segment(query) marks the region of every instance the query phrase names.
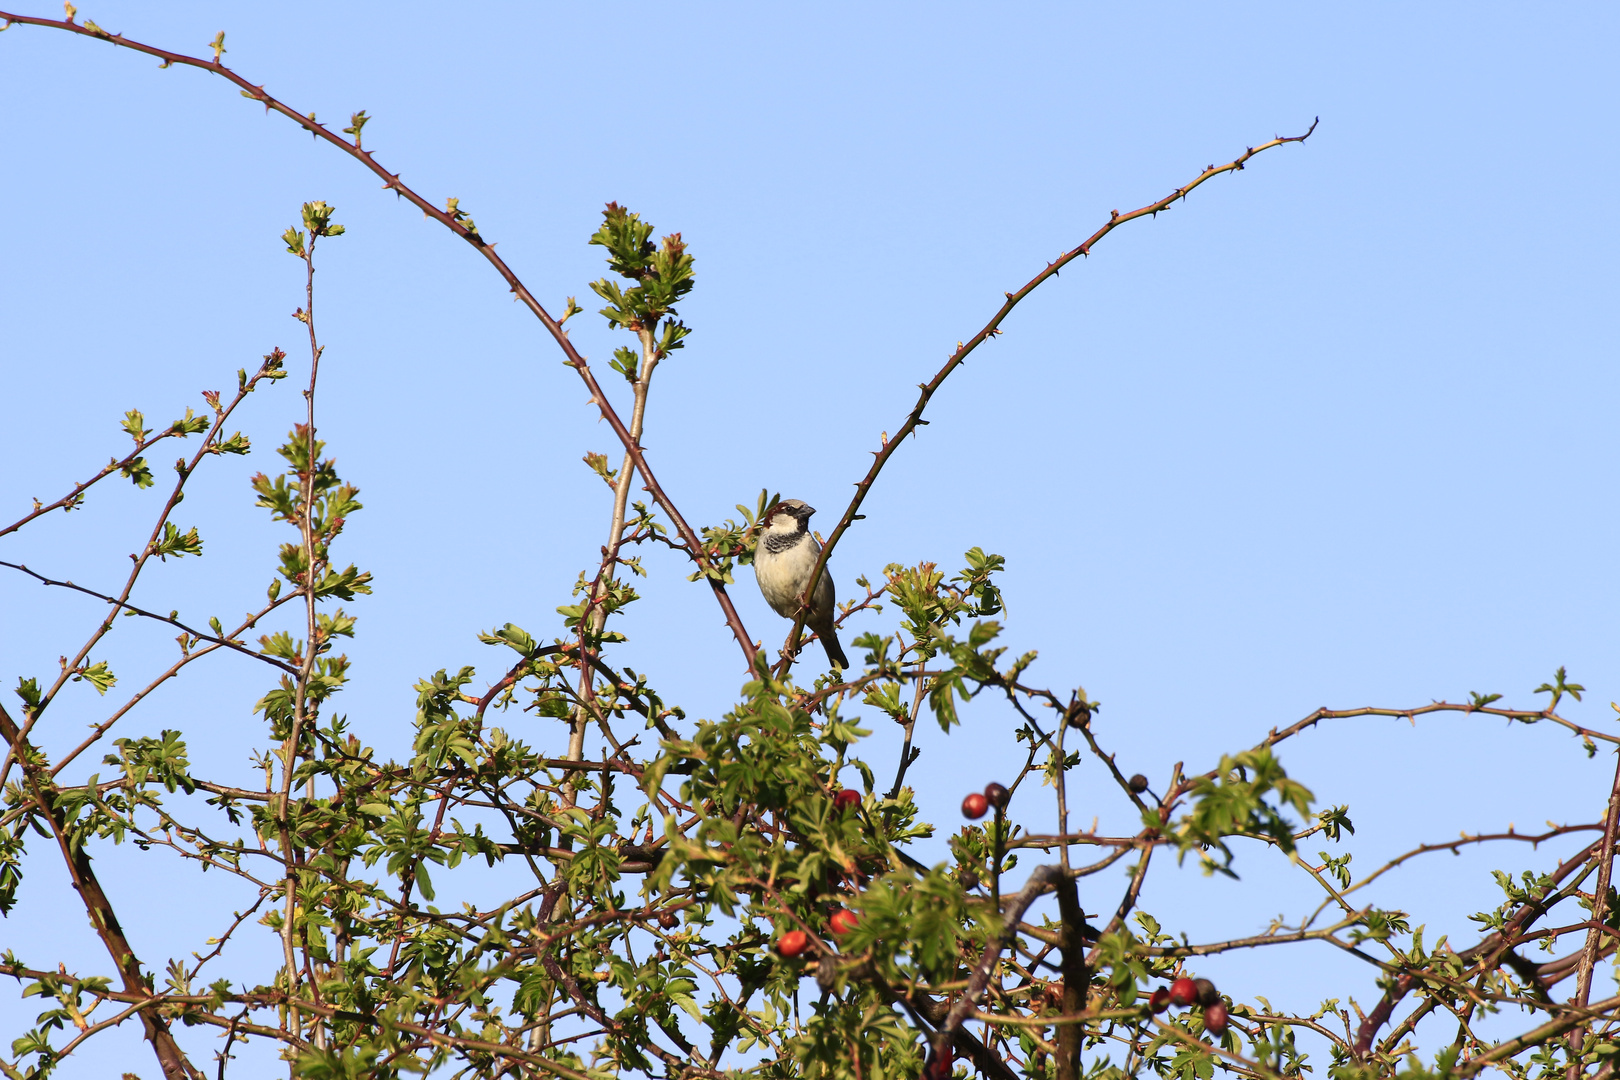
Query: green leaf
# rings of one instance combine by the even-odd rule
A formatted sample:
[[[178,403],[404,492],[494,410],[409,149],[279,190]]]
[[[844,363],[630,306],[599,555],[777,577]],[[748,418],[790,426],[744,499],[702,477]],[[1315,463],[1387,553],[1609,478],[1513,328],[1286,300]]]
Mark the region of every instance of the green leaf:
[[[212,448],[212,452],[221,454],[244,455],[248,454],[251,449],[250,440],[240,432],[236,432],[227,438],[217,441]]]
[[[531,635],[520,627],[508,622],[502,628],[478,634],[480,642],[490,645],[504,644],[524,657],[532,655],[540,648]]]
[[[315,590],[316,598],[334,596],[345,601],[352,601],[356,594],[372,592],[372,575],[368,572],[361,572],[355,566],[351,565],[340,571],[328,570]]]
[[[610,366],[623,375],[627,382],[633,383],[637,380],[640,357],[636,351],[626,347],[618,347],[614,351]]]
[[[183,533],[171,522],[165,522],[161,538],[153,542],[149,549],[150,553],[165,561],[170,554],[179,557],[190,555],[201,556],[202,544],[198,530],[195,526]]]
[[[97,690],[98,694],[103,695],[117,682],[106,661],[100,661],[82,669],[73,676],[73,681],[87,681]]]
[[[305,202],[301,209],[302,220],[311,237],[334,236],[342,235],[346,230],[342,225],[333,224],[330,220],[336,209],[323,201]],[[364,126],[364,119],[360,119],[359,126]],[[355,115],[364,117],[363,112]]]
[[[362,130],[370,118],[363,109],[351,114],[350,126],[343,129],[343,133],[353,135],[357,150],[362,147]]]
[[[1585,687],[1580,684],[1568,682],[1565,667],[1560,666],[1555,675],[1553,683],[1544,683],[1536,688],[1535,693],[1551,693],[1552,699],[1547,707],[1548,713],[1556,709],[1563,695],[1567,693],[1577,701],[1581,700]]]
[[[155,482],[151,470],[144,457],[138,456],[121,465],[120,471],[123,476],[129,479],[139,488],[143,489],[151,487]]]
[[[194,415],[193,409],[188,407],[185,416],[171,423],[168,430],[172,434],[183,437],[204,432],[209,428],[210,420],[206,417]]]
[[[144,428],[144,417],[140,411],[132,409],[126,412],[124,421],[120,425],[122,429],[126,431],[137,445],[151,432]]]

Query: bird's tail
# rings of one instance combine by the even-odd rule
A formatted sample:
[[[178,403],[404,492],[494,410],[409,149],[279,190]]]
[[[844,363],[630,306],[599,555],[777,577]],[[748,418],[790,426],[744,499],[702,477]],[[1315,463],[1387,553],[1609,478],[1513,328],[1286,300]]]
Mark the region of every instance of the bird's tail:
[[[825,631],[819,631],[818,635],[827,655],[829,662],[841,670],[848,669],[849,664],[836,635],[836,631],[832,627],[828,627]]]

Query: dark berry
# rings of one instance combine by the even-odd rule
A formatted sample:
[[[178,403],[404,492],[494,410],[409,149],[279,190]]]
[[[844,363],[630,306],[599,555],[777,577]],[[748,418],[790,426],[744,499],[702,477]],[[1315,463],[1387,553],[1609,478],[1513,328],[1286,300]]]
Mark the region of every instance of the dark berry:
[[[1216,1035],[1224,1034],[1227,1029],[1229,1017],[1227,1006],[1222,1002],[1218,1001],[1206,1007],[1204,1014],[1204,1024],[1207,1032]]]
[[[808,943],[808,935],[802,930],[792,930],[782,934],[778,939],[776,945],[777,950],[782,956],[791,958],[801,954]]]
[[[1208,1007],[1222,1000],[1213,982],[1206,978],[1198,978],[1193,981],[1197,990],[1197,1003]]]
[[[1168,1008],[1170,1001],[1170,992],[1167,988],[1161,987],[1154,990],[1150,996],[1149,1003],[1151,1010],[1154,1014],[1162,1013]]]
[[[1184,976],[1174,980],[1169,989],[1169,999],[1171,1003],[1179,1007],[1185,1007],[1193,1005],[1197,1001],[1198,993],[1196,985],[1192,979]]]
[[[965,797],[962,803],[962,814],[969,819],[977,819],[983,817],[989,807],[989,800],[985,795],[978,793],[972,793]]]
[[[1129,778],[1128,784],[1129,790],[1134,793],[1139,794],[1144,792],[1148,789],[1149,783],[1148,779],[1142,774],[1136,774]]]
[[[977,888],[980,880],[978,874],[971,870],[962,870],[959,875],[959,879],[964,889],[969,890]]]
[[[990,804],[1001,810],[1005,810],[1009,799],[1010,793],[1006,787],[998,783],[990,783],[984,790],[984,796]]]
[[[659,913],[657,920],[660,927],[666,930],[674,929],[678,924],[678,917],[672,913],[667,911]]]

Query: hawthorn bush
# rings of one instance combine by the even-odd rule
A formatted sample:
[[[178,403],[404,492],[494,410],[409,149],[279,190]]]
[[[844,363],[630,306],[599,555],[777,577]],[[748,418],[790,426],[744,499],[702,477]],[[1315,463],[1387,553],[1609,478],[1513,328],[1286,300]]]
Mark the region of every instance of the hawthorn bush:
[[[51,677],[16,672],[15,701],[0,706],[4,803],[0,824],[0,912],[37,876],[66,874],[108,956],[100,970],[76,970],[11,940],[0,965],[43,1010],[0,1062],[7,1078],[44,1077],[100,1032],[138,1023],[164,1077],[222,1076],[248,1045],[273,1046],[293,1077],[649,1077],[1012,1078],[1274,1076],[1470,1075],[1490,1065],[1517,1076],[1609,1074],[1618,998],[1593,992],[1620,930],[1611,878],[1619,785],[1599,818],[1536,836],[1477,837],[1417,846],[1412,854],[1578,833],[1587,843],[1570,859],[1498,877],[1504,896],[1461,944],[1425,941],[1403,912],[1362,903],[1357,892],[1384,872],[1351,875],[1351,818],[1284,771],[1277,747],[1324,720],[1459,711],[1571,731],[1590,755],[1618,740],[1565,719],[1557,708],[1584,690],[1559,670],[1540,708],[1505,708],[1494,694],[1406,709],[1320,710],[1196,770],[1126,777],[1091,725],[1097,707],[1078,686],[1050,689],[1029,678],[1034,656],[998,648],[1001,557],[973,548],[953,574],[903,553],[841,610],[885,616],[887,629],[854,638],[859,668],[816,675],[802,648],[804,612],[774,653],[751,639],[727,594],[776,498],[762,491],[729,522],[694,529],[641,451],[651,377],[689,335],[677,309],[696,281],[687,241],[610,202],[595,235],[611,274],[590,284],[609,326],[628,335],[608,365],[625,384],[610,394],[562,328],[583,309],[571,299],[555,318],[526,289],[456,201],[432,206],[362,149],[363,112],[338,133],[280,101],[212,58],[180,55],[109,34],[68,6],[66,19],[0,18],[99,39],[213,73],[349,156],[482,255],[556,343],[623,447],[622,460],[585,456],[609,489],[608,539],[551,626],[490,628],[486,669],[439,670],[419,681],[411,756],[387,761],[361,742],[331,705],[351,676],[341,645],[357,628],[344,606],[373,585],[341,545],[346,521],[364,507],[318,435],[317,251],[344,233],[328,204],[310,202],[280,240],[304,269],[299,360],[278,348],[172,422],[125,414],[128,448],[85,481],[0,530],[0,539],[121,481],[161,496],[147,539],[117,590],[103,593],[7,560],[9,571],[104,601],[106,613]],[[232,418],[289,377],[305,391],[275,467],[252,477],[254,503],[286,528],[261,606],[241,621],[196,623],[130,599],[151,561],[200,557],[203,538],[174,519],[190,479],[216,457],[253,452]],[[690,718],[638,672],[612,617],[636,600],[637,549],[650,544],[675,550],[714,597],[739,647],[736,705],[720,718]],[[1318,909],[1247,939],[1195,942],[1171,933],[1137,902],[1150,869],[1191,858],[1211,873],[1231,873],[1235,838],[1257,842],[1321,889]],[[146,695],[222,651],[258,664],[257,759],[239,775],[197,776],[181,731],[126,735]],[[131,844],[236,882],[237,913],[185,910],[199,937],[191,958],[146,957],[132,944],[93,858],[109,844]],[[962,799],[963,824],[920,821],[909,782],[918,722],[954,729],[961,701],[1004,701],[1026,756],[1022,770]],[[1373,1005],[1335,998],[1311,1010],[1229,998],[1198,969],[1212,954],[1307,944],[1336,946],[1365,962]],[[1121,225],[1168,209],[1193,189],[1309,132],[1264,143],[1100,229],[1018,289],[927,383],[827,537],[822,565],[939,387],[1029,293]],[[1070,772],[1090,756],[1140,813],[1137,831],[1114,837],[1070,826]],[[176,639],[176,655],[127,698],[101,652],[122,616]],[[519,868],[525,884],[499,903],[435,905],[478,862]],[[104,721],[77,743],[52,728],[53,704],[81,682],[112,704]],[[863,756],[870,722],[896,723],[905,743],[892,766]],[[188,448],[165,495],[147,458],[168,439]],[[949,827],[952,861],[926,866],[907,849]],[[1484,1016],[1518,1010],[1521,1035],[1493,1040],[1475,1031]],[[1030,833],[1021,822],[1042,798],[1056,799],[1057,834]],[[1415,1031],[1443,1020],[1455,1031],[1418,1055]],[[260,969],[245,939],[270,933],[277,961]],[[1308,1065],[1298,1035],[1328,1050]]]

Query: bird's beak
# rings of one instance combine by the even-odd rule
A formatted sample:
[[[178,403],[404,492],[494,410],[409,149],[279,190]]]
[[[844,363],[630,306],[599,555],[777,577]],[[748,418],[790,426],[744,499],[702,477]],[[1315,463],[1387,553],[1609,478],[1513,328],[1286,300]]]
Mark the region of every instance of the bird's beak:
[[[807,518],[817,512],[814,507],[805,506],[805,515]]]

